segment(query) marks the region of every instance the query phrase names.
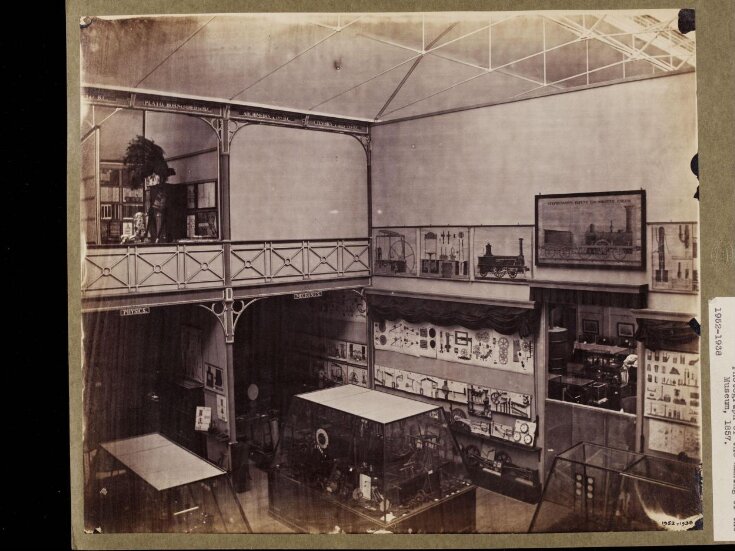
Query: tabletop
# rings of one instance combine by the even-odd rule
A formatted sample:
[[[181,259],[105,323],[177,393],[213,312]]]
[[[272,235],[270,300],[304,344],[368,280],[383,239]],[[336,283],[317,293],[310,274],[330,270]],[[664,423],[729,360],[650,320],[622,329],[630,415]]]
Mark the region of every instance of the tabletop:
[[[158,433],[153,433],[104,443],[100,446],[146,482],[159,491],[226,474],[226,472]]]

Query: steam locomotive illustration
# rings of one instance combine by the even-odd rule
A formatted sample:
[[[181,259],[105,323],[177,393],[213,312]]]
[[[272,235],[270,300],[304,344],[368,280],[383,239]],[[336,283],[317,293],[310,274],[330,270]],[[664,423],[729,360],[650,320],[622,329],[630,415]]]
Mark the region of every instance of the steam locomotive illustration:
[[[499,279],[507,275],[510,279],[514,279],[519,273],[523,274],[531,269],[526,266],[523,250],[523,238],[519,238],[519,254],[515,256],[494,255],[492,252],[492,245],[487,243],[484,255],[478,257],[478,272],[480,277],[486,277],[490,272]]]
[[[394,231],[382,229],[376,236],[374,242],[375,257],[374,268],[375,274],[408,274],[414,272],[415,258],[413,248],[406,240],[404,235]]]
[[[625,206],[626,216],[626,224],[625,229],[615,229],[611,220],[608,231],[600,230],[593,223],[589,224],[588,228],[583,237],[584,242],[576,245],[573,233],[567,230],[544,229],[544,245],[539,248],[546,258],[559,258],[566,259],[574,256],[585,258],[606,258],[611,257],[616,260],[623,260],[626,256],[641,248],[634,245],[633,230],[633,206]]]

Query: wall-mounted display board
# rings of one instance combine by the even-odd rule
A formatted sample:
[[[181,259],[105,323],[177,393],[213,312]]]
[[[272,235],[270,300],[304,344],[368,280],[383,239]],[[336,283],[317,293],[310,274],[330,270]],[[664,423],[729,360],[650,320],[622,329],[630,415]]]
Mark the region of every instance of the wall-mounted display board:
[[[475,280],[503,281],[524,281],[532,278],[533,254],[533,226],[499,226],[495,227],[474,227],[473,256],[476,260],[475,271]]]
[[[374,347],[379,350],[387,350],[420,357],[425,357],[498,369],[530,374],[534,371],[532,338],[522,338],[517,334],[507,336],[490,329],[471,330],[460,326],[443,327],[425,323],[416,324],[401,320],[373,322]]]
[[[378,228],[373,230],[373,273],[377,275],[400,276],[416,276],[419,270],[417,238],[417,228]]]
[[[420,277],[468,280],[470,273],[470,240],[468,227],[421,227],[420,232]]]
[[[535,197],[536,253],[536,265],[541,266],[582,267],[613,269],[644,270],[646,265],[645,200],[645,190],[592,193],[540,195]]]
[[[349,291],[342,292],[331,292],[319,297],[310,298],[306,300],[294,300],[290,309],[290,314],[301,323],[314,324],[316,320],[334,320],[365,323],[367,310],[366,302],[358,293]]]
[[[701,411],[700,368],[700,354],[659,350],[653,351],[646,348],[645,356],[644,391],[644,416],[662,419],[675,422],[699,426]]]
[[[701,458],[700,437],[700,428],[651,419],[649,423],[648,449],[676,455],[682,452],[686,453],[689,457]]]
[[[347,384],[352,384],[364,387],[368,387],[367,372],[367,368],[351,365],[341,362],[311,356],[297,352],[292,352],[290,359],[291,364],[297,366],[302,369],[309,382],[320,389],[329,386]]]
[[[536,424],[531,422],[531,395],[507,391],[500,389],[474,386],[463,382],[443,379],[401,369],[383,366],[375,364],[375,387],[385,387],[438,400],[446,400],[450,402],[467,405],[469,419],[462,409],[452,408],[453,426],[462,427],[462,431],[509,441],[533,448],[535,441]],[[500,413],[518,418],[512,426],[493,420],[493,413]]]
[[[699,287],[697,223],[686,222],[682,223],[649,223],[651,258],[651,291],[690,293],[698,293]]]
[[[301,352],[318,356],[337,361],[343,361],[353,363],[362,366],[367,366],[367,346],[364,344],[317,336],[306,334],[296,334],[294,338],[294,343],[295,349]]]

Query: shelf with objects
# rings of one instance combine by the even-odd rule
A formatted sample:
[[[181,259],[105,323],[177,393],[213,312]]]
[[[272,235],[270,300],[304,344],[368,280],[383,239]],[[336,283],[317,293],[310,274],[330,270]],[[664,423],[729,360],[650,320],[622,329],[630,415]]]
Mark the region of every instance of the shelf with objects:
[[[535,512],[529,529],[531,533],[661,530],[679,530],[701,529],[702,514],[700,489],[701,479],[700,466],[692,463],[665,459],[585,442],[581,442],[556,457],[547,480],[542,498]]]
[[[428,404],[348,384],[294,396],[283,426],[274,462],[269,474],[269,513],[302,533],[364,533],[381,532],[404,533],[467,533],[475,531],[475,488],[470,479],[442,408]]]
[[[176,533],[248,533],[252,531],[232,485],[230,474],[158,433],[151,433],[99,444],[100,453],[94,462],[95,491],[91,493],[96,503],[93,509],[95,513],[94,528],[104,533],[151,532]]]

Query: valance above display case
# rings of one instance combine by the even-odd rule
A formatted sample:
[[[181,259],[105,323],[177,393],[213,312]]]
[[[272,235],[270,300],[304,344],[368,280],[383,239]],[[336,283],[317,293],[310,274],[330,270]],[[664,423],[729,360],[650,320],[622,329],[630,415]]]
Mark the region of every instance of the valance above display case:
[[[366,296],[373,321],[390,320],[405,320],[412,323],[422,323],[426,322],[445,327],[458,325],[471,329],[492,329],[504,335],[512,335],[517,333],[523,338],[537,334],[541,314],[537,308],[526,308],[468,303],[376,294],[371,293]]]
[[[638,328],[634,338],[643,343],[647,349],[654,350],[666,349],[672,351],[689,352],[698,353],[699,349],[699,336],[689,324],[688,322],[671,320],[658,320],[642,318],[637,318]]]

